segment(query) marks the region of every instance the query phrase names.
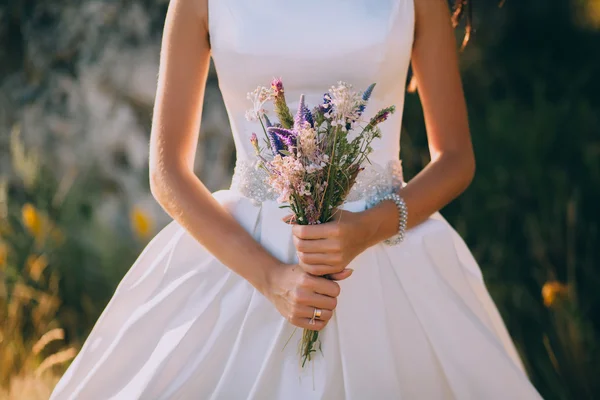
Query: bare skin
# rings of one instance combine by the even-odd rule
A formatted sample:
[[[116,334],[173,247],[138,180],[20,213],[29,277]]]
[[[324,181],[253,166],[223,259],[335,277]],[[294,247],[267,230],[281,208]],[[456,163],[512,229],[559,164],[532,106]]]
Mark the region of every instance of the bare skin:
[[[463,91],[459,72],[456,45],[446,0],[415,0],[416,28],[412,56],[412,67],[418,83],[420,99],[423,107],[431,158],[431,162],[399,192],[405,201],[409,210],[408,228],[418,225],[455,198],[467,188],[474,176],[475,164]],[[321,225],[293,227],[294,241],[300,261],[300,265],[305,271],[315,275],[331,274],[335,279],[345,275],[347,265],[359,254],[368,248],[394,235],[398,228],[398,211],[393,201],[386,201],[364,212],[355,213],[344,211],[337,214],[336,221]]]
[[[394,234],[397,228],[398,215],[395,205],[388,201],[361,213],[341,212],[338,221],[317,226],[294,226],[293,231],[300,260],[298,265],[283,264],[263,248],[214,198],[192,171],[210,56],[207,23],[207,0],[171,0],[164,29],[158,84],[152,128],[150,151],[150,179],[152,193],[165,210],[200,243],[225,265],[244,278],[273,303],[282,316],[298,327],[320,330],[327,324],[336,306],[340,289],[339,284],[318,275],[331,274],[336,280],[346,279],[353,272],[345,268],[351,260],[367,248]],[[432,162],[402,190],[401,194],[407,203],[409,211],[409,227],[417,225],[461,193],[468,185],[474,173],[474,162],[463,95],[458,70],[456,51],[445,0],[416,0],[416,34],[413,52],[413,66],[417,78],[427,126]],[[322,318],[313,325],[309,322],[315,307],[323,310]],[[244,249],[232,253],[231,248]]]
[[[337,283],[325,278],[308,274],[297,265],[285,265],[265,250],[214,198],[193,172],[193,166],[210,57],[210,49],[207,26],[207,0],[171,0],[166,19],[162,44],[157,94],[154,109],[150,148],[150,182],[153,195],[166,211],[199,242],[225,265],[244,278],[273,303],[279,312],[293,324],[301,328],[322,329],[331,317],[341,288]],[[321,319],[314,324],[309,323],[315,307],[324,310]],[[349,276],[351,272],[345,271],[343,277]],[[244,250],[231,252],[232,248]]]

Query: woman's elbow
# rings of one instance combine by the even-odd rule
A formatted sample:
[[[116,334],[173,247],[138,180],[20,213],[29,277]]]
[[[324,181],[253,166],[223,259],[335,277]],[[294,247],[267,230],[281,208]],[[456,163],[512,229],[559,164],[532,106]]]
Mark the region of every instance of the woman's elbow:
[[[174,190],[174,184],[177,174],[171,168],[165,167],[154,166],[150,165],[149,182],[151,194],[160,205],[165,208]]]
[[[474,154],[472,150],[461,156],[461,173],[462,191],[466,190],[470,185],[474,179],[476,168],[476,164]]]
[[[165,173],[156,168],[150,167],[149,180],[150,191],[155,200],[160,204],[161,204],[166,192],[166,186],[167,186]]]

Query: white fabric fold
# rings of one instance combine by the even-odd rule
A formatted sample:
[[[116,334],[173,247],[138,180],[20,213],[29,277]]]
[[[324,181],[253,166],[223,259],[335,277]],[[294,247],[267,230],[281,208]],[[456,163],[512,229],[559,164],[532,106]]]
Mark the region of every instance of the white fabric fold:
[[[122,281],[77,358],[57,386],[52,399],[276,399],[362,399],[367,398],[422,399],[535,399],[539,397],[524,372],[513,345],[481,279],[473,271],[476,265],[465,266],[459,252],[464,251],[449,225],[436,216],[408,233],[405,242],[397,246],[376,245],[358,256],[349,266],[355,270],[350,278],[340,282],[341,292],[333,318],[320,334],[322,349],[303,370],[299,366],[298,344],[302,333],[285,320],[267,299],[242,278],[223,265],[174,222],[157,235]],[[273,254],[285,262],[295,262],[295,253],[290,226],[281,220],[288,213],[273,202],[258,206],[235,192],[223,191],[214,195],[230,213]],[[364,202],[353,202],[344,207],[350,211],[364,210]]]

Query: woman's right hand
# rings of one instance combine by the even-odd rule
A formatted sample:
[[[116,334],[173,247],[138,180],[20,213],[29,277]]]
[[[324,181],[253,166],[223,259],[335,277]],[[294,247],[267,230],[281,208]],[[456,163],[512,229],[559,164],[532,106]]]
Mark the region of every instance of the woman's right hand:
[[[318,331],[324,328],[332,316],[337,304],[337,297],[340,293],[340,287],[338,283],[323,277],[315,276],[308,274],[298,264],[292,265],[284,264],[272,270],[266,296],[275,306],[282,316],[297,327]],[[320,309],[322,313],[320,319],[315,319],[313,325],[311,321],[315,308]]]

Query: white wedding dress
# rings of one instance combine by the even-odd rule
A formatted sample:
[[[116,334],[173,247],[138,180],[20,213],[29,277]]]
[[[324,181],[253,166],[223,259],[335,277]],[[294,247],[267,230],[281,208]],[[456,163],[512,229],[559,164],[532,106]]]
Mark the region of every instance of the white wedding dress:
[[[348,279],[340,282],[341,292],[333,318],[321,333],[322,350],[304,370],[299,367],[298,342],[302,333],[286,321],[268,300],[204,249],[177,222],[172,222],[153,239],[123,279],[80,352],[53,392],[51,399],[119,399],[329,399],[463,399],[539,399],[539,395],[529,381],[502,320],[485,287],[479,267],[460,237],[438,213],[408,232],[405,241],[397,246],[376,245],[357,257],[350,265],[356,272]],[[373,143],[372,166],[363,172],[346,208],[352,211],[364,210],[369,193],[401,177],[398,162],[402,110],[414,28],[414,0],[209,0],[209,26],[213,57],[235,140],[238,162],[232,188],[213,195],[268,250],[286,263],[296,261],[290,226],[281,221],[286,214],[265,190],[250,166],[254,156],[249,138],[252,132],[261,133],[259,123],[245,121],[245,111],[252,106],[245,96],[259,85],[269,85],[273,76],[282,77],[288,102],[293,111],[302,92],[311,107],[319,104],[330,86],[342,80],[361,90],[373,82],[378,83],[365,113],[368,119],[381,107],[395,104],[399,111],[381,126],[384,136]]]

